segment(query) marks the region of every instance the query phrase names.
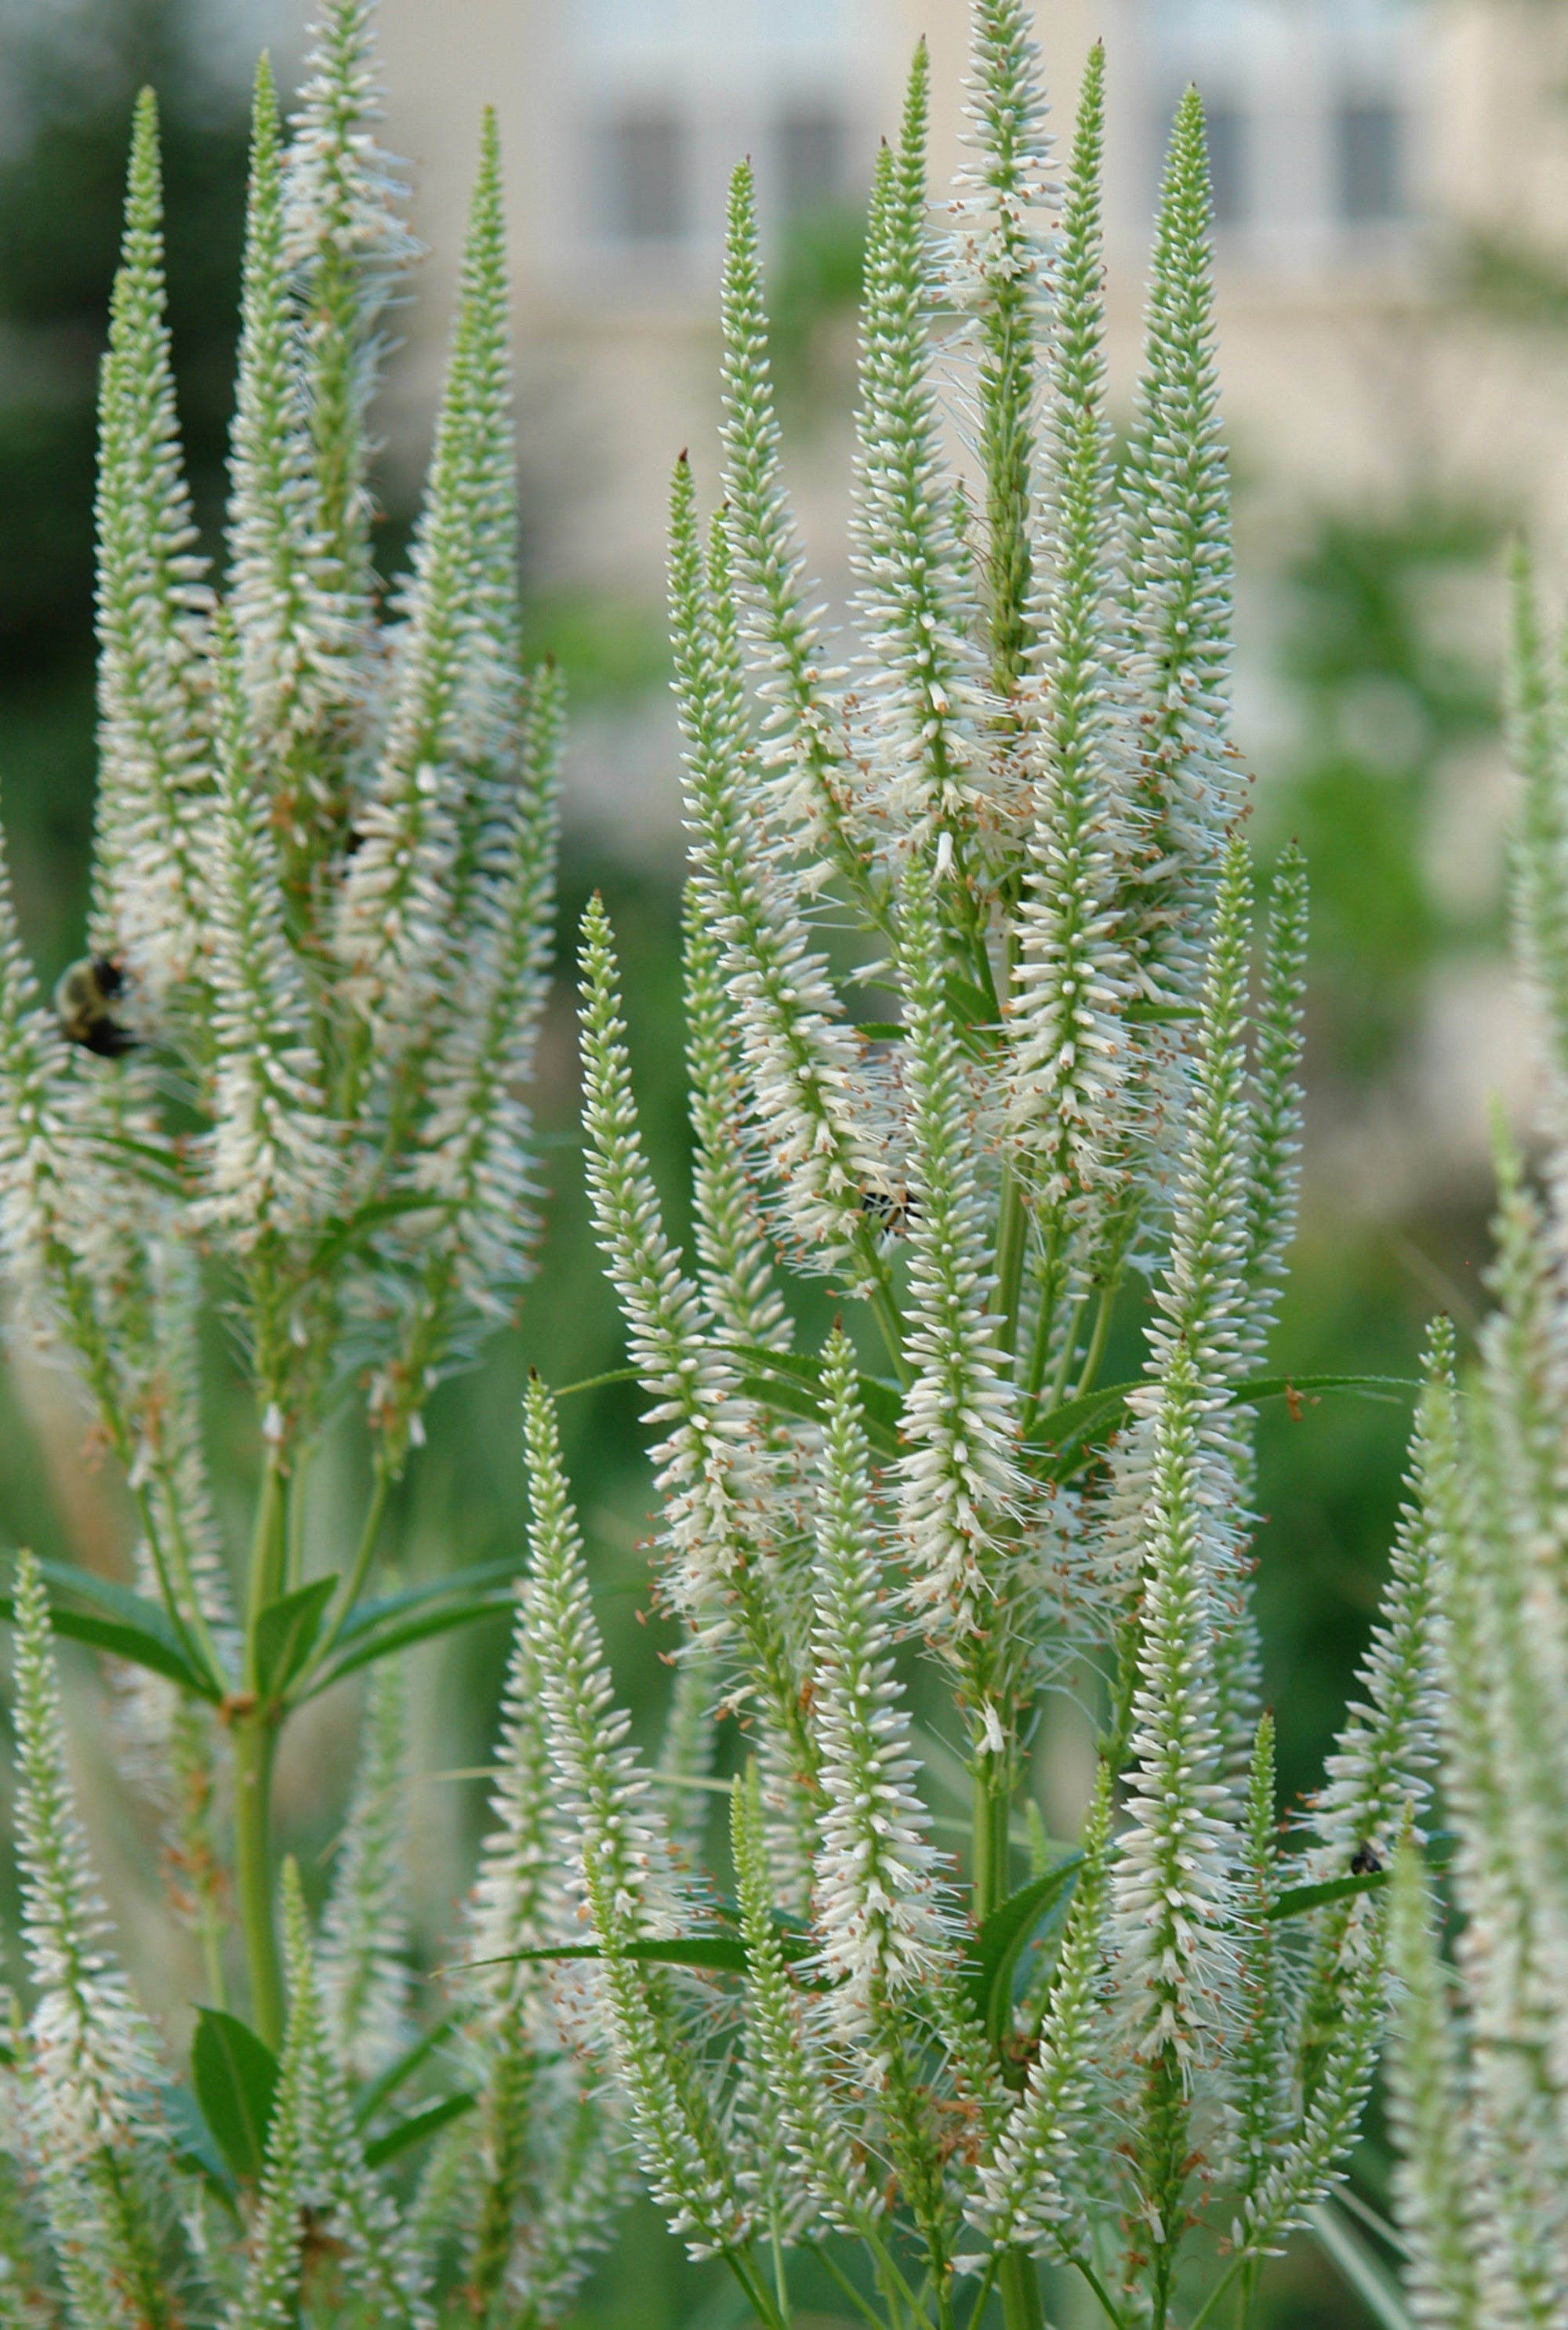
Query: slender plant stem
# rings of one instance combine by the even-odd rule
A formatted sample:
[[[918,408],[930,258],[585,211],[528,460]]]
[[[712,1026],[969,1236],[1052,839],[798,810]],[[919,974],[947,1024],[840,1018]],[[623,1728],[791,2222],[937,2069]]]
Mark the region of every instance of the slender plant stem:
[[[1081,1372],[1073,1388],[1072,1397],[1082,1397],[1091,1388],[1103,1355],[1119,1283],[1112,1281],[1107,1283],[1102,1290],[1089,1345]]]
[[[793,2323],[793,2313],[789,2287],[788,2273],[783,2244],[780,2237],[777,2210],[771,2212],[770,2227],[775,2291],[781,2317],[787,2323]]]
[[[183,1530],[178,1526],[177,1505],[171,1492],[169,1508],[175,1517],[174,1564],[183,1595],[183,1603],[175,1594],[150,1494],[144,1484],[134,1492],[137,1515],[156,1572],[172,1624],[187,1648],[194,1634],[215,1682],[222,1684],[225,1673],[207,1618],[202,1608]]]
[[[862,1230],[859,1242],[863,1258],[873,1279],[864,1293],[888,1348],[888,1355],[893,1360],[893,1370],[908,1392],[917,1375],[904,1357],[904,1327],[888,1280],[888,1268],[874,1245],[868,1230]]]
[[[1044,2317],[1038,2272],[1034,2258],[1022,2247],[1013,2246],[1000,2259],[997,2283],[1001,2299],[1005,2330],[1044,2330]]]
[[[246,1687],[253,1691],[257,1688],[256,1656],[257,1623],[263,1609],[281,1593],[286,1556],[287,1498],[281,1472],[275,1454],[269,1455],[264,1471],[252,1535],[246,1608]]]
[[[275,1710],[260,1703],[259,1626],[260,1616],[279,1592],[286,1557],[287,1502],[282,1474],[274,1452],[265,1466],[253,1530],[246,1605],[245,1682],[251,1704],[234,1721],[235,1802],[234,1823],[237,1890],[255,2024],[263,2041],[276,2051],[282,2044],[284,2016],[283,1986],[275,1926],[270,1849],[270,1784],[277,1726]]]
[[[297,1682],[299,1689],[319,1668],[335,1644],[364,1589],[373,1557],[392,1485],[392,1476],[385,1463],[377,1460],[372,1492],[354,1559],[334,1608]]]
[[[1009,1167],[1004,1176],[997,1216],[997,1309],[1001,1322],[1000,1343],[1009,1356],[1016,1351],[1026,1239],[1027,1217],[1022,1186],[1015,1172]]]
[[[789,2330],[789,2325],[779,2314],[767,2290],[765,2283],[756,2275],[750,2259],[734,2250],[725,2250],[725,2260],[759,2319],[771,2330]]]
[[[281,2048],[284,2027],[284,1994],[275,1924],[271,1876],[269,1802],[276,1723],[266,1710],[259,1710],[238,1723],[234,1733],[236,1875],[241,1922],[250,1980],[252,2014],[259,2035],[275,2052]]]
[[[1125,2319],[1120,2310],[1113,2302],[1097,2271],[1082,2259],[1074,2259],[1073,2262],[1078,2271],[1093,2292],[1108,2319],[1116,2326],[1116,2330],[1125,2330]],[[1197,2330],[1195,2322],[1192,2330]]]
[[[849,2278],[830,2256],[825,2245],[816,2243],[813,2249],[818,2260],[861,2315],[876,2330],[886,2330],[883,2321]]]
[[[1003,2259],[998,2254],[993,2254],[986,2267],[966,2330],[979,2330],[980,2322]]]
[[[1005,1758],[987,1752],[981,1756],[975,1769],[972,1810],[974,1915],[981,1923],[1007,1897],[1010,1843],[1009,1823],[1010,1773]]]

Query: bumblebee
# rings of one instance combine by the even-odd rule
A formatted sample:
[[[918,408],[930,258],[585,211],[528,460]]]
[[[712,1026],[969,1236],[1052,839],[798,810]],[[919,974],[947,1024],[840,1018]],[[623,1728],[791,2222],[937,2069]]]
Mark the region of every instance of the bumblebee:
[[[104,958],[89,956],[68,966],[57,982],[53,996],[54,1008],[65,1037],[99,1056],[111,1058],[122,1056],[136,1047],[136,1039],[115,1015],[115,1004],[124,992],[125,978],[118,965]]]
[[[879,1232],[897,1237],[907,1234],[912,1223],[919,1217],[918,1203],[906,1189],[895,1191],[874,1189],[865,1190],[861,1198],[861,1211],[873,1222]]]

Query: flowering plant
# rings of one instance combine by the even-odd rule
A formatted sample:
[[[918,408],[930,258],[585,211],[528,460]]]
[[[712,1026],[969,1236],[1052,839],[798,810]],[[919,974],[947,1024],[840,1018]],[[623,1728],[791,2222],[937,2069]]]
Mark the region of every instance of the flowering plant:
[[[854,516],[855,625],[843,669],[832,670],[780,477],[750,171],[734,177],[724,287],[724,498],[704,537],[686,458],[674,480],[670,592],[692,843],[685,977],[696,1210],[694,1270],[667,1238],[640,1144],[608,918],[590,905],[581,951],[585,1122],[595,1215],[657,1435],[659,1590],[685,1629],[669,1742],[650,1770],[614,1715],[547,1391],[527,1402],[534,1526],[524,1607],[581,1927],[531,1950],[586,1969],[645,2179],[694,2251],[725,2259],[761,2322],[791,2320],[790,2251],[810,2250],[861,2315],[893,2330],[978,2322],[995,2293],[1008,2330],[1044,2321],[1040,2259],[1080,2282],[1110,2324],[1209,2324],[1229,2293],[1248,2318],[1261,2262],[1327,2202],[1355,2136],[1383,2018],[1386,1864],[1424,1813],[1431,1759],[1430,1423],[1450,1363],[1440,1332],[1385,1604],[1328,1776],[1296,1840],[1281,1843],[1250,1575],[1252,1410],[1292,1388],[1261,1372],[1294,1208],[1305,877],[1293,854],[1277,870],[1255,1000],[1243,770],[1226,734],[1230,548],[1213,361],[1206,166],[1196,94],[1177,110],[1155,241],[1145,369],[1126,462],[1115,471],[1104,391],[1100,190],[1104,61],[1090,56],[1065,183],[1053,182],[1026,7],[977,0],[967,158],[943,232],[927,213],[925,53],[871,193]],[[1032,1744],[1050,1692],[1083,1701],[1098,1728],[1098,1776],[1077,1842],[1050,1840],[1031,1792]],[[716,1718],[742,1723],[749,1760],[730,1788],[732,1890],[699,1863]],[[820,1350],[800,1350],[783,1289],[823,1277],[847,1309]],[[1148,1287],[1144,1367],[1132,1382],[1100,1380],[1115,1316]],[[968,1799],[968,1853],[942,1852],[938,1803]],[[945,374],[969,463],[949,469],[938,385]]]
[[[367,0],[327,0],[288,142],[265,62],[257,80],[224,587],[208,581],[182,471],[164,298],[156,109],[138,104],[102,395],[98,511],[100,762],[88,957],[42,1002],[0,886],[0,1227],[14,1328],[74,1370],[130,1490],[139,1527],[137,1591],[23,1555],[11,1579],[25,1969],[33,1997],[0,2063],[0,2321],[107,2330],[222,2317],[240,2330],[317,2314],[423,2325],[456,2289],[466,2319],[534,2322],[573,2286],[619,2174],[597,2095],[584,2097],[527,1984],[491,1975],[433,2031],[412,2017],[402,1869],[403,1726],[396,1653],[513,1602],[514,1565],[460,1571],[401,1593],[372,1586],[380,1522],[436,1381],[516,1304],[537,1234],[526,1087],[548,965],[562,706],[555,672],[522,667],[501,184],[493,122],[485,124],[446,387],[411,568],[383,616],[372,569],[368,421],[388,308],[411,251],[395,169],[381,148]],[[207,1975],[188,2084],[174,2084],[165,2052],[116,1963],[67,1784],[50,1631],[97,1644],[122,1663],[121,1718],[165,1804],[176,1906],[200,1933]],[[362,1670],[373,1671],[362,1771],[319,1934],[271,1848],[269,1799],[276,1742],[294,1710]],[[235,1595],[208,1480],[197,1343],[213,1311],[234,1324],[254,1394],[261,1461],[250,1548]],[[333,1575],[307,1575],[313,1457],[332,1421],[364,1387],[374,1463],[358,1547]],[[533,1807],[515,1776],[504,1779],[468,1943],[481,1957],[512,1946],[540,1874],[528,1852]],[[411,2117],[404,2099],[444,2039],[460,2080]],[[237,1918],[249,2021],[230,2012]]]
[[[1513,744],[1525,787],[1514,886],[1514,944],[1535,1010],[1541,1057],[1545,1193],[1535,1193],[1507,1133],[1498,1132],[1500,1197],[1493,1282],[1497,1308],[1482,1331],[1479,1365],[1459,1392],[1443,1392],[1435,1420],[1431,1511],[1437,1555],[1442,1800],[1457,1833],[1452,1892],[1460,1918],[1451,1971],[1440,1958],[1427,1884],[1415,1855],[1403,1852],[1395,1878],[1390,1953],[1403,1987],[1390,2076],[1392,2115],[1403,2154],[1395,2184],[1411,2317],[1423,2325],[1547,2324],[1568,2313],[1568,1600],[1561,1489],[1568,1401],[1562,1227],[1568,1111],[1568,747],[1561,665],[1548,662],[1527,565],[1520,559],[1513,661]]]
[[[1275,874],[1255,1000],[1244,780],[1226,731],[1230,553],[1213,363],[1201,110],[1178,110],[1153,259],[1147,361],[1126,463],[1114,469],[1103,387],[1100,195],[1103,61],[1097,49],[1063,185],[1054,183],[1024,0],[976,0],[969,152],[945,232],[927,214],[924,52],[872,194],[848,664],[829,668],[782,485],[749,171],[735,178],[725,279],[725,502],[704,536],[690,464],[675,478],[671,575],[693,842],[685,956],[697,1251],[690,1268],[661,1227],[629,1082],[612,934],[591,905],[581,948],[587,1169],[656,1429],[661,1592],[684,1629],[666,1743],[650,1770],[613,1704],[552,1403],[529,1398],[530,1563],[368,1598],[385,1490],[435,1379],[522,1284],[534,1233],[522,1093],[540,1006],[560,700],[519,658],[502,247],[491,131],[413,572],[384,626],[369,568],[365,411],[381,318],[407,252],[392,168],[375,147],[365,0],[330,0],[291,142],[258,90],[229,563],[221,601],[194,558],[161,311],[155,120],[144,103],[106,368],[100,497],[103,772],[90,954],[50,1013],[5,932],[0,1079],[4,1228],[17,1313],[84,1381],[129,1480],[144,1539],[134,1595],[24,1557],[11,1606],[30,2009],[12,2019],[0,2135],[0,2323],[543,2325],[604,2238],[628,2151],[697,2253],[723,2258],[758,2319],[792,2319],[792,2252],[888,2330],[1043,2324],[1042,2259],[1108,2322],[1246,2321],[1262,2260],[1322,2213],[1355,2136],[1383,2015],[1388,1865],[1420,1837],[1434,1719],[1428,1647],[1449,1351],[1440,1333],[1385,1605],[1327,1779],[1295,1842],[1280,1842],[1250,1561],[1252,1421],[1295,1201],[1303,869]],[[50,1629],[99,1643],[148,1679],[132,1697],[165,1776],[177,1861],[207,1951],[190,2084],[175,2080],[111,1952],[66,1776]],[[450,2016],[414,2029],[400,1953],[401,1719],[391,1654],[515,1599],[495,1827],[468,1918],[468,1967]],[[315,1936],[295,1874],[274,1877],[268,1784],[279,1728],[307,1697],[373,1667],[362,1768],[336,1879]],[[244,1591],[236,1605],[204,1485],[195,1323],[218,1292],[241,1319],[264,1457]],[[342,1579],[305,1576],[307,1460],[328,1416],[367,1386],[375,1482]],[[1032,1756],[1050,1694],[1074,1693],[1098,1729],[1098,1776],[1075,1841],[1047,1835]],[[226,2011],[225,1746],[249,2022]],[[826,1279],[845,1314],[817,1351],[800,1349],[785,1289]],[[1134,1379],[1104,1383],[1120,1316],[1148,1290]],[[939,367],[954,380],[969,483],[949,472]],[[463,2082],[401,2117],[395,2098],[443,2060]],[[728,1871],[703,1872],[713,1792],[731,1804]],[[948,1853],[937,1803],[966,1798],[968,1848]],[[750,1748],[733,1781],[716,1776],[722,1718]]]

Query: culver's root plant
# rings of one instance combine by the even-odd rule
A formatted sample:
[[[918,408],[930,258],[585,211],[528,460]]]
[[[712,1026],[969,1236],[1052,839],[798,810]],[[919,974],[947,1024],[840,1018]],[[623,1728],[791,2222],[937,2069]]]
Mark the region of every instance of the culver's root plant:
[[[1431,1511],[1438,1558],[1442,1799],[1457,1839],[1451,1892],[1458,1918],[1451,1970],[1440,1956],[1429,1890],[1415,1856],[1404,1852],[1395,1880],[1390,1951],[1403,1988],[1390,2070],[1392,2116],[1403,2154],[1395,2186],[1411,2318],[1459,2330],[1568,2319],[1568,1559],[1563,1499],[1568,1425],[1568,1305],[1563,1225],[1568,1196],[1568,717],[1561,644],[1544,643],[1530,573],[1522,559],[1516,579],[1511,739],[1524,789],[1512,888],[1515,949],[1535,1017],[1540,1074],[1544,1190],[1532,1190],[1507,1138],[1499,1138],[1500,1199],[1492,1283],[1497,1301],[1472,1377],[1441,1398]]]
[[[724,282],[724,469],[708,524],[685,457],[674,478],[670,592],[692,845],[685,980],[695,1189],[694,1259],[670,1242],[640,1142],[609,923],[595,903],[581,934],[587,1160],[599,1229],[656,1434],[658,1590],[685,1628],[668,1741],[645,1766],[615,1710],[546,1389],[530,1393],[531,1559],[524,1622],[582,1927],[524,1948],[581,1971],[647,2183],[694,2253],[725,2259],[761,2322],[790,2322],[802,2257],[856,2315],[895,2330],[1044,2322],[1043,2261],[1112,2325],[1246,2323],[1263,2262],[1314,2216],[1344,2256],[1358,2238],[1328,2202],[1355,2137],[1384,2018],[1385,1876],[1401,1840],[1419,1839],[1433,1758],[1429,1490],[1450,1363],[1440,1333],[1384,1605],[1325,1785],[1292,1834],[1281,1833],[1252,1600],[1252,1410],[1289,1388],[1264,1370],[1295,1196],[1305,876],[1287,853],[1256,944],[1242,768],[1226,734],[1231,554],[1214,368],[1204,122],[1194,93],[1177,109],[1155,239],[1145,365],[1126,462],[1115,471],[1104,387],[1100,183],[1103,66],[1094,51],[1060,186],[1022,0],[977,0],[966,163],[944,218],[928,209],[924,52],[870,197],[853,527],[856,589],[847,639],[827,639],[782,485],[750,169],[734,177]],[[1081,1835],[1053,1842],[1031,1797],[1042,1711],[1070,1689],[1095,1716],[1099,1772]],[[699,1861],[720,1718],[739,1718],[746,1767],[730,1788],[730,1875]],[[800,1349],[783,1289],[825,1279],[843,1313],[821,1349]],[[1136,1380],[1100,1379],[1118,1305],[1148,1321]],[[948,1847],[955,1790],[967,1799],[968,1848]]]
[[[389,1594],[374,1585],[378,1527],[436,1381],[515,1306],[536,1236],[526,1086],[547,965],[562,706],[555,674],[521,667],[505,268],[494,126],[483,135],[446,385],[410,570],[383,609],[372,569],[368,421],[388,308],[411,251],[395,167],[382,152],[367,0],[326,0],[297,113],[286,136],[265,64],[257,81],[225,565],[220,587],[199,557],[181,459],[165,308],[156,112],[150,91],[136,111],[122,260],[102,375],[98,516],[100,759],[88,955],[42,999],[0,889],[0,1222],[12,1331],[72,1370],[135,1503],[137,1589],[24,1554],[10,1577],[25,2013],[7,2014],[0,2058],[0,2319],[6,2330],[340,2322],[534,2324],[555,2315],[609,2219],[620,2174],[611,2112],[567,2057],[537,1978],[508,1969],[475,1978],[440,2023],[413,2013],[404,1893],[404,1719],[396,1653],[513,1600],[507,1565]],[[200,1935],[207,1980],[187,2079],[119,1971],[69,1786],[51,1632],[94,1643],[118,1662],[121,1741],[165,1805],[175,1905]],[[362,1767],[318,1932],[271,1845],[269,1790],[276,1743],[295,1709],[362,1670],[372,1672]],[[510,1681],[509,1759],[461,1953],[492,1960],[530,1931],[548,1894],[526,1665]],[[213,1313],[238,1335],[254,1397],[260,1473],[248,1551],[229,1560],[209,1476],[197,1340]],[[374,1467],[362,1531],[330,1574],[305,1576],[315,1451],[345,1403],[365,1403]]]

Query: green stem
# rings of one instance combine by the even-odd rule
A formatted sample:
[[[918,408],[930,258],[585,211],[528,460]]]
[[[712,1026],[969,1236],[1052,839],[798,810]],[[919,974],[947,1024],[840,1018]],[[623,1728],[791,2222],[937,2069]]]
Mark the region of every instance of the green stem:
[[[1005,1758],[987,1752],[981,1755],[975,1771],[972,1806],[973,1865],[973,1912],[980,1923],[1007,1897],[1010,1846],[1009,1823],[1010,1774]]]
[[[1025,1399],[1019,1429],[1025,1437],[1034,1423],[1046,1368],[1060,1290],[1058,1279],[1062,1257],[1062,1226],[1053,1219],[1046,1235],[1041,1274],[1040,1306],[1035,1323],[1024,1388]]]
[[[373,1476],[373,1490],[352,1566],[332,1611],[294,1688],[297,1695],[319,1668],[335,1644],[364,1589],[373,1557],[392,1485],[390,1468],[378,1460]]]
[[[226,1681],[224,1667],[198,1596],[188,1547],[179,1525],[172,1484],[165,1477],[165,1486],[170,1492],[170,1509],[175,1520],[174,1559],[183,1599],[175,1593],[150,1496],[146,1487],[138,1487],[134,1493],[137,1513],[172,1624],[189,1652],[193,1634],[203,1656],[194,1662],[206,1664],[214,1682],[222,1688]]]
[[[979,2330],[980,2322],[1002,2259],[998,2254],[993,2254],[986,2267],[966,2330]]]
[[[275,1453],[269,1454],[264,1472],[253,1530],[247,1591],[245,1663],[246,1689],[256,1689],[256,1626],[260,1612],[282,1592],[287,1549],[287,1499],[283,1476]]]
[[[789,2326],[779,2315],[768,2293],[765,2284],[754,2271],[750,2258],[728,2249],[723,2252],[725,2260],[759,2319],[771,2330],[789,2330]]]
[[[1082,1324],[1088,1299],[1086,1295],[1080,1297],[1073,1306],[1062,1341],[1062,1346],[1044,1405],[1046,1414],[1051,1413],[1062,1404]]]
[[[914,1378],[914,1372],[903,1352],[902,1324],[882,1258],[877,1255],[868,1232],[862,1229],[857,1235],[857,1246],[870,1279],[864,1289],[865,1298],[882,1331],[900,1383],[907,1389]]]
[[[1005,2330],[1044,2330],[1044,2318],[1038,2271],[1034,2258],[1025,2249],[1015,2245],[1001,2257],[997,2278],[1002,2305]]]
[[[874,2330],[884,2330],[884,2325],[874,2310],[847,2276],[831,2257],[824,2244],[814,2244],[814,2251],[818,2260],[845,2296]]]
[[[1119,2308],[1113,2302],[1096,2271],[1082,2259],[1073,2259],[1074,2265],[1095,2296],[1107,2317],[1117,2330],[1125,2330],[1125,2318]],[[1197,2330],[1195,2323],[1192,2330]]]
[[[270,1862],[270,1788],[277,1726],[265,1711],[259,1710],[237,1725],[234,1737],[235,1784],[234,1819],[237,1893],[250,1980],[252,2015],[259,2036],[276,2052],[282,2047],[285,2016],[283,1982],[275,1928]]]
[[[1022,1186],[1015,1172],[1009,1169],[1005,1173],[999,1204],[997,1239],[997,1307],[1001,1321],[1000,1345],[1010,1355],[1015,1352],[1019,1323],[1027,1221]]]
[[[1074,1387],[1072,1397],[1081,1398],[1091,1389],[1103,1355],[1117,1290],[1116,1283],[1108,1282],[1101,1293],[1089,1346],[1085,1355],[1082,1369]]]

